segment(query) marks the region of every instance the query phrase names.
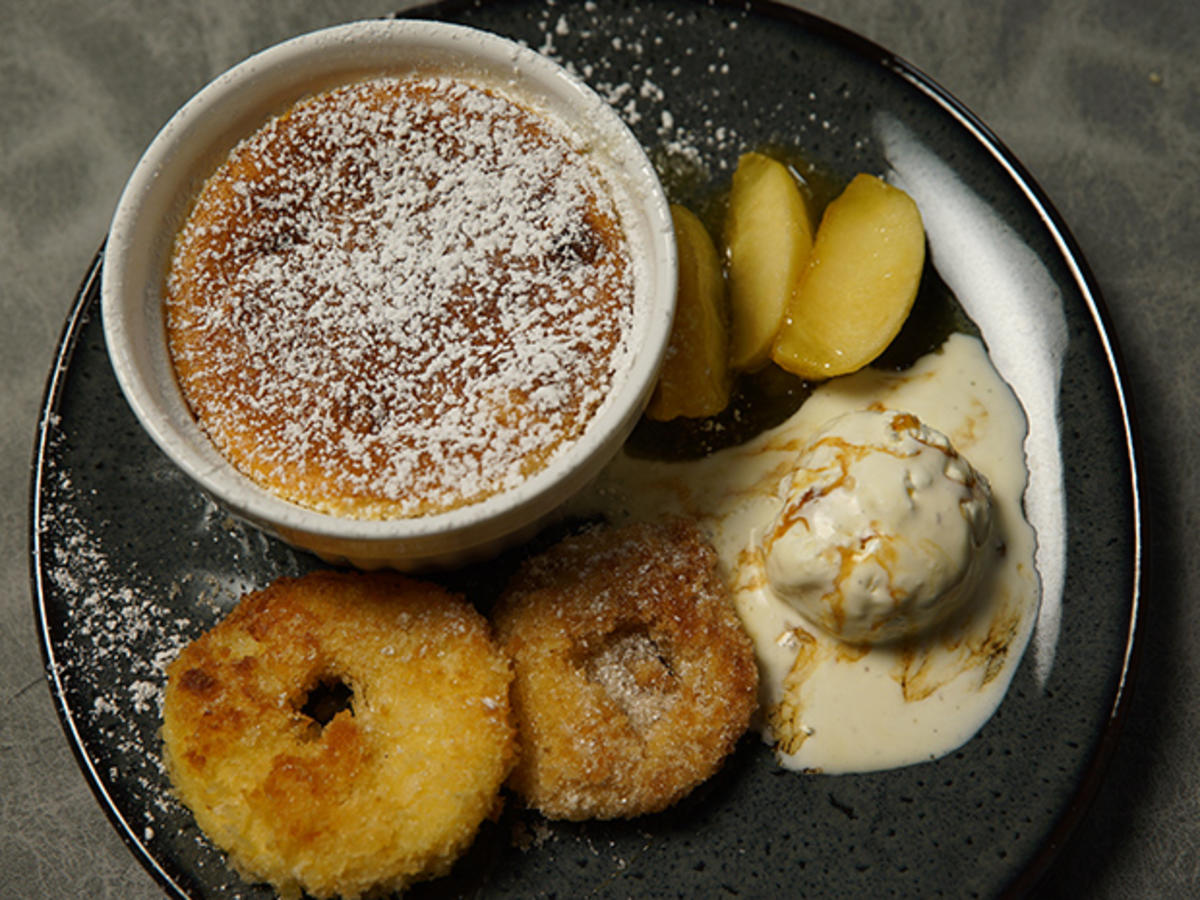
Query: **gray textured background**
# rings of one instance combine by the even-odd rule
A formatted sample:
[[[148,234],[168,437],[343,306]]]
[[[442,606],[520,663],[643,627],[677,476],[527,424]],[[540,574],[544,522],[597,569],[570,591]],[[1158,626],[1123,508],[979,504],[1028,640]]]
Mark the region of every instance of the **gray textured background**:
[[[1196,543],[1200,430],[1188,415],[1196,405],[1198,323],[1195,281],[1200,238],[1200,4],[1188,0],[812,0],[801,4],[888,47],[929,74],[983,118],[1027,166],[1071,226],[1103,290],[1127,366],[1144,445],[1143,469],[1152,529],[1141,663],[1127,725],[1100,793],[1043,886],[1047,896],[1194,896],[1200,888],[1200,629],[1188,613],[1189,600],[1200,594],[1200,565],[1184,551]],[[318,26],[392,11],[396,1],[322,2],[6,0],[0,5],[0,244],[0,561],[0,897],[157,897],[156,887],[120,842],[84,783],[52,709],[33,629],[27,563],[29,467],[41,393],[67,309],[103,234],[122,185],[141,151],[171,112],[213,75],[265,45]]]

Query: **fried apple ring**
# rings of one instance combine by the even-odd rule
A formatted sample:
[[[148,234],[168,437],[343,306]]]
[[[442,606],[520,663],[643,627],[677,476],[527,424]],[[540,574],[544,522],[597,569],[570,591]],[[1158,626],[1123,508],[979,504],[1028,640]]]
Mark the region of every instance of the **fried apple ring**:
[[[497,636],[516,668],[512,694],[522,752],[508,785],[547,817],[560,819],[627,818],[666,809],[716,772],[747,727],[756,703],[757,671],[752,644],[740,625],[718,573],[716,553],[693,524],[681,520],[597,530],[567,539],[525,563],[503,595],[494,613]]]
[[[501,786],[515,758],[515,733],[509,706],[510,665],[491,639],[486,620],[471,606],[434,585],[391,574],[315,573],[299,579],[286,578],[244,598],[225,620],[185,648],[169,668],[163,713],[164,758],[178,793],[210,840],[228,852],[232,864],[248,879],[270,882],[285,899],[304,892],[319,898],[401,890],[414,881],[444,874],[472,841],[483,819],[497,810]],[[329,716],[313,709],[311,696],[322,685],[343,685],[351,694],[349,706]]]

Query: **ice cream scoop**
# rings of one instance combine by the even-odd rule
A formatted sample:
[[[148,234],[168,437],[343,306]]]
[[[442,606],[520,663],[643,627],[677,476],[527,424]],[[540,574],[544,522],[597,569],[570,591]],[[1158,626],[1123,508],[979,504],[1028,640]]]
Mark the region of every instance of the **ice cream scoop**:
[[[919,634],[944,621],[968,601],[986,566],[982,550],[992,530],[992,507],[989,483],[954,448],[947,437],[905,412],[872,409],[845,414],[824,425],[802,450],[781,486],[783,505],[761,541],[769,587],[813,624],[849,643],[883,643]]]

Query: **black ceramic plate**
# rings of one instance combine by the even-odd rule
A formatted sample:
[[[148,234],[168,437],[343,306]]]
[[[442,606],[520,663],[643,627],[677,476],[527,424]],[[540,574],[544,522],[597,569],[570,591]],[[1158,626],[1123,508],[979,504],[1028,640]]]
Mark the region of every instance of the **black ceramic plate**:
[[[416,889],[413,894],[497,896],[990,896],[1028,888],[1088,797],[1116,727],[1134,642],[1141,548],[1136,470],[1120,372],[1090,275],[1058,217],[1021,167],[981,123],[924,76],[877,47],[813,17],[775,6],[643,0],[632,3],[518,2],[438,5],[425,12],[506,33],[569,63],[618,107],[659,163],[672,168],[671,190],[681,197],[726,178],[740,151],[766,145],[796,150],[838,175],[891,171],[916,194],[929,224],[931,257],[976,323],[1030,416],[1031,515],[1039,529],[1045,613],[1003,706],[977,737],[943,760],[894,771],[858,776],[801,776],[778,769],[765,746],[749,736],[719,776],[671,812],[627,823],[550,824],[510,806],[448,878]],[[218,620],[242,592],[316,562],[229,520],[175,470],[144,435],[118,392],[104,349],[97,303],[101,255],[83,283],[50,378],[38,446],[32,513],[34,599],[48,674],[69,741],[101,802],[133,851],[171,893],[195,897],[268,896],[267,890],[240,882],[171,795],[160,762],[157,733],[164,666],[181,645]]]

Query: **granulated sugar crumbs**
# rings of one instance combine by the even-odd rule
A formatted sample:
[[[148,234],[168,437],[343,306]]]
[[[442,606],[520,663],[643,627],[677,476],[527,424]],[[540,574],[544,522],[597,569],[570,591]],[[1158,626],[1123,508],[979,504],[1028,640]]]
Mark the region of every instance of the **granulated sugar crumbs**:
[[[80,497],[67,474],[53,469],[45,474],[41,511],[42,537],[48,552],[43,558],[44,594],[59,610],[49,625],[53,654],[52,669],[100,778],[119,783],[138,799],[131,807],[144,810],[143,828],[150,829],[157,813],[178,809],[163,788],[165,778],[158,750],[157,724],[166,680],[166,668],[187,641],[186,635],[194,627],[190,618],[163,602],[163,598],[133,572],[117,570],[111,562],[97,524],[89,520],[86,499]],[[69,625],[59,636],[52,633],[56,625]]]
[[[201,866],[212,852],[191,825],[190,815],[174,797],[161,759],[159,731],[167,668],[185,644],[223,615],[243,588],[230,573],[213,583],[200,567],[181,578],[141,569],[138,550],[127,547],[100,509],[112,509],[101,482],[95,482],[86,455],[70,450],[59,417],[50,416],[44,426],[50,436],[42,462],[36,518],[40,582],[49,672],[74,738],[94,777],[121,815],[128,839],[146,842],[188,841]],[[144,469],[138,473],[149,480],[180,477],[161,459],[163,471]],[[178,508],[181,528],[188,528],[191,509]]]

